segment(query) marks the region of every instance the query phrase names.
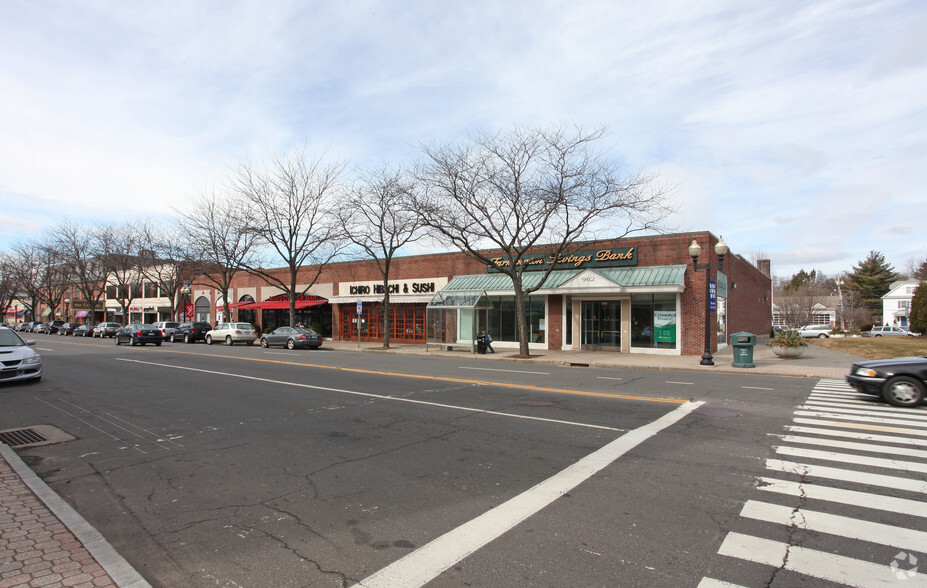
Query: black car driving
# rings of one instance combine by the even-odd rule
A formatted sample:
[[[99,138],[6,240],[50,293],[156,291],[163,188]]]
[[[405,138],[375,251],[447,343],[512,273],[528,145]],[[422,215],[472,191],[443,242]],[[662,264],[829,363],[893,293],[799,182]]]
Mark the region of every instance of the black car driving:
[[[886,402],[899,407],[917,407],[923,402],[927,385],[927,356],[862,361],[853,364],[850,371],[845,377],[848,384],[860,392],[882,397]]]

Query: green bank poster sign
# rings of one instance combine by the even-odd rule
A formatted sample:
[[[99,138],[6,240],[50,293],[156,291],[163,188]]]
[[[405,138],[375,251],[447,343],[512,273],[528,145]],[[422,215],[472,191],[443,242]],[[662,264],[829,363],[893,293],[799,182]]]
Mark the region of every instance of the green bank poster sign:
[[[520,263],[528,270],[546,270],[553,264],[555,269],[579,269],[604,267],[637,266],[637,247],[626,247],[565,253],[555,256],[548,254],[529,255],[522,259]],[[488,268],[488,272],[498,272],[502,268],[507,268],[511,265],[508,259],[500,256],[491,259],[494,265]]]
[[[654,330],[655,342],[660,342],[675,343],[676,339],[676,311],[654,311]]]

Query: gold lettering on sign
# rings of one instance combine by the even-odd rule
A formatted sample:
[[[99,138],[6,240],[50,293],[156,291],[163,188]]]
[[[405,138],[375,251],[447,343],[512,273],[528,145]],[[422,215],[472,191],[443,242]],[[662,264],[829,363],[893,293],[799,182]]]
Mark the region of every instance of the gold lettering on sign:
[[[600,250],[595,255],[595,259],[598,261],[610,261],[632,259],[633,257],[634,247],[628,249],[628,251],[624,253],[615,253],[611,250]]]

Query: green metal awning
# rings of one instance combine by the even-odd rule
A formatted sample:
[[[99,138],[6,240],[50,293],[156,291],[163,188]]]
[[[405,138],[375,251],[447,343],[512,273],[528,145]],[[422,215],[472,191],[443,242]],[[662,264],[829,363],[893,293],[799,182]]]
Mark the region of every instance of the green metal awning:
[[[428,306],[429,309],[437,308],[440,309],[487,309],[492,307],[484,290],[453,290],[449,291],[445,288],[435,294]]]
[[[687,265],[608,268],[601,268],[582,270],[565,270],[553,271],[539,289],[539,293],[549,293],[560,288],[569,289],[569,282],[581,274],[590,273],[600,276],[615,285],[616,290],[629,289],[639,290],[643,288],[654,287],[668,288],[680,291],[684,290],[684,276]],[[489,292],[511,292],[513,287],[511,278],[503,273],[456,276],[440,291],[444,293],[451,291],[478,290]],[[543,276],[543,272],[526,272],[523,276],[523,285],[529,289],[539,285]]]

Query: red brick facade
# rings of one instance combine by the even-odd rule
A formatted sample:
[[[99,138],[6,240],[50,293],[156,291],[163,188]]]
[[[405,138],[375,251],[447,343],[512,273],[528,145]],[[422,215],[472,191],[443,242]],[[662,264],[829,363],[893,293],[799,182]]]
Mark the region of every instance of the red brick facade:
[[[693,239],[701,246],[700,264],[719,263],[713,247],[719,240],[708,231],[688,233],[629,238],[598,243],[587,248],[637,247],[638,267],[651,266],[686,265],[684,290],[680,295],[681,353],[685,355],[700,355],[704,350],[705,304],[708,293],[705,286],[704,270],[692,271],[692,262],[687,250]],[[730,253],[725,257],[723,271],[728,276],[727,333],[746,331],[763,336],[771,331],[771,280],[767,261],[762,271],[738,255]],[[391,281],[435,278],[488,273],[486,267],[461,252],[451,252],[394,258],[390,277]],[[345,282],[382,281],[375,261],[361,260],[331,264],[323,269],[315,284],[332,284],[333,296],[348,296],[349,292],[338,292],[338,284]],[[547,333],[562,333],[563,295],[547,296]],[[338,338],[341,331],[341,320],[350,320],[354,305],[332,304],[333,337]],[[260,278],[242,273],[235,280],[234,289],[267,287]],[[549,336],[548,343],[549,349],[560,349],[561,337]],[[314,273],[313,268],[305,268],[297,283],[305,283]],[[717,337],[712,327],[712,352],[718,348]],[[716,270],[711,270],[711,280],[716,279]],[[229,297],[237,301],[234,293]]]

